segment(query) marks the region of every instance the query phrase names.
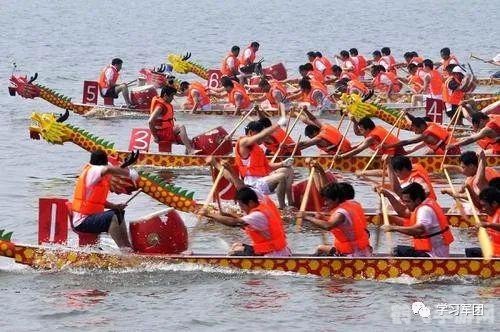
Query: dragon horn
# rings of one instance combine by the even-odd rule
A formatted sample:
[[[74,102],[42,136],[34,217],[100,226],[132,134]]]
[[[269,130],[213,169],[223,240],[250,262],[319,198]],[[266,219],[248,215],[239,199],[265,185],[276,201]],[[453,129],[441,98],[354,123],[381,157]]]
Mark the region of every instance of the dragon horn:
[[[36,71],[34,75],[35,76],[31,76],[29,82],[27,83],[31,83],[35,81],[38,77],[38,73]]]
[[[191,53],[190,52],[186,52],[186,53],[182,58],[183,62],[184,61],[188,60],[191,56]]]
[[[157,72],[161,73],[165,72],[166,68],[166,65],[162,63],[158,69]]]
[[[69,111],[70,110],[66,109],[64,114],[62,114],[57,118],[56,122],[61,123],[65,121],[69,118]]]

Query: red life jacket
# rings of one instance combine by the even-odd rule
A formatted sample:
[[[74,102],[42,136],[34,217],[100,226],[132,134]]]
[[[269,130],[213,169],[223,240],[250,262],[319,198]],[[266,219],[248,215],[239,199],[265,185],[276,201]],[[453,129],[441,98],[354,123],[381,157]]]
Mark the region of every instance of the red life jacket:
[[[463,91],[459,90],[454,90],[449,89],[449,83],[454,80],[459,84],[461,83],[454,77],[448,77],[448,79],[447,79],[442,87],[442,91],[443,101],[449,104],[454,105],[459,105],[461,101],[462,101],[465,94]]]
[[[311,84],[315,81],[319,83],[323,84],[324,80],[324,77],[322,73],[317,70],[311,70],[313,71],[309,71],[307,75],[309,77]]]
[[[394,74],[397,75],[396,69],[395,67],[396,63],[395,58],[391,55],[387,55],[389,56],[382,56],[381,61],[380,59],[379,63],[383,61],[384,62],[388,65],[387,66],[386,71]]]
[[[418,65],[422,64],[423,62],[423,58],[419,56],[415,56],[411,59],[410,63],[412,63]]]
[[[424,143],[438,155],[443,155],[445,152],[445,148],[448,143],[450,133],[443,127],[435,123],[429,123],[426,128],[422,134],[425,137],[432,137],[439,142],[435,144],[430,144],[424,139]],[[455,143],[456,139],[452,136],[450,143]],[[456,154],[460,154],[460,151],[458,149],[458,153]]]
[[[362,69],[365,69],[367,65],[367,62],[364,56],[360,55],[357,56],[352,58],[356,58],[357,59],[357,63],[354,61],[356,73],[360,78],[364,78],[365,74],[365,71]]]
[[[370,246],[367,230],[367,223],[364,211],[361,205],[357,202],[353,200],[349,200],[343,202],[331,212],[331,218],[333,218],[337,210],[341,208],[346,210],[349,214],[353,229],[352,230],[354,237],[354,241],[349,241],[348,237],[340,227],[335,227],[331,229],[331,232],[335,238],[334,246],[339,253],[344,254],[352,254],[356,249],[363,250]]]
[[[487,150],[491,149],[494,154],[500,154],[500,141],[496,141],[500,139],[500,115],[492,115],[489,120],[485,127],[489,128],[495,131],[498,137],[494,138],[486,137],[481,139],[476,142],[483,150]]]
[[[240,142],[242,138],[239,138],[235,146],[235,164],[239,172],[240,176],[244,178],[246,175],[261,177],[267,176],[270,173],[271,169],[268,161],[263,150],[261,149],[259,145],[255,144],[250,148],[250,152],[248,158],[248,162],[247,166],[244,165],[239,148]]]
[[[342,79],[347,78],[349,80],[353,80],[357,78],[357,75],[353,72],[342,72],[342,73],[339,78],[339,80]]]
[[[255,52],[250,45],[244,50],[244,51],[239,61],[239,65],[241,66],[245,66],[251,64],[255,62],[256,54]],[[245,54],[246,50],[250,50],[250,55],[247,60],[246,58],[245,60]]]
[[[282,128],[278,127],[268,138],[270,139],[264,142],[265,146],[270,153],[274,155],[278,149],[281,142],[285,141],[280,151],[280,155],[290,155],[293,150],[295,143],[290,136],[286,137],[286,132]]]
[[[228,101],[235,106],[236,106],[235,96],[236,92],[242,96],[240,107],[242,109],[246,109],[250,107],[251,106],[251,102],[249,97],[246,91],[243,86],[242,87],[239,83],[233,82],[234,86],[232,90],[228,93]]]
[[[332,68],[331,70],[332,65],[330,61],[324,56],[315,59],[319,59],[319,60],[325,67],[325,68],[322,73],[324,75],[322,76],[332,75],[333,73]]]
[[[493,256],[496,257],[500,257],[500,231],[495,230],[491,228],[486,228],[487,231],[491,240],[493,247]],[[489,223],[498,224],[500,223],[500,208],[498,208],[493,216],[488,216],[488,219],[487,219]]]
[[[416,218],[418,210],[423,206],[429,206],[433,210],[436,215],[440,225],[441,231],[437,234],[428,234],[422,237],[414,237],[413,241],[415,250],[428,252],[432,250],[432,246],[431,237],[436,236],[441,236],[443,239],[443,243],[447,245],[451,244],[454,240],[453,236],[449,228],[448,222],[445,214],[442,209],[436,201],[432,199],[428,198],[418,206],[411,214],[410,218],[406,220],[405,226],[414,226],[417,222]]]
[[[418,163],[414,163],[410,174],[407,178],[401,179],[402,182],[411,183],[415,182],[416,178],[421,178],[426,184],[429,190],[428,197],[434,200],[438,200],[434,190],[428,173],[422,165]]]
[[[98,80],[98,84],[100,89],[106,89],[110,87],[111,85],[115,85],[119,77],[119,73],[117,69],[112,65],[107,65],[101,72]],[[108,82],[105,73],[106,72],[108,68],[112,68],[113,74],[110,82]]]
[[[338,148],[343,136],[341,132],[335,127],[328,124],[323,124],[320,129],[318,137],[325,141],[330,145],[324,146],[317,145],[318,148],[328,154],[335,154]],[[340,153],[345,153],[352,150],[351,144],[347,138],[345,138],[340,148]]]
[[[434,95],[442,95],[443,85],[443,80],[441,74],[436,70],[434,69],[428,73],[431,75],[430,86],[430,92]]]
[[[152,97],[152,100],[150,109],[150,113],[153,113],[157,106],[159,106],[162,108],[163,112],[162,118],[155,121],[154,127],[156,128],[158,137],[161,142],[170,141],[174,141],[176,138],[174,132],[174,113],[173,106],[169,103],[159,96]]]
[[[424,82],[420,75],[422,70],[421,69],[417,69],[416,73],[410,76],[410,78],[408,82],[412,87],[413,91],[416,93],[422,93]]]
[[[273,252],[283,250],[287,245],[287,241],[285,232],[283,228],[283,224],[280,213],[273,201],[266,196],[261,201],[259,205],[251,210],[251,212],[258,211],[264,214],[268,222],[269,230],[269,237],[264,236],[261,232],[253,228],[249,225],[245,227],[245,231],[252,241],[252,245],[255,253],[259,255],[264,255]]]
[[[446,68],[450,63],[453,60],[458,66],[459,62],[458,59],[454,56],[456,55],[451,54],[447,60],[443,60],[441,67],[440,67],[442,72],[446,74],[447,74],[446,69]]]
[[[369,132],[366,136],[366,138],[373,138],[373,142],[370,144],[370,148],[374,151],[376,151],[379,144],[383,141],[385,137],[389,134],[384,144],[390,145],[398,143],[399,139],[394,135],[388,133],[390,132],[381,126],[375,126],[375,128]],[[393,155],[401,151],[396,148],[392,148],[386,149],[383,148],[379,150],[378,154],[381,155],[386,154]]]
[[[276,107],[278,106],[278,102],[275,100],[274,95],[273,95],[275,91],[280,91],[285,99],[287,95],[287,91],[283,84],[278,81],[273,80],[269,82],[271,87],[269,91],[269,92],[266,93],[266,97],[269,102],[270,102],[271,106]]]
[[[90,215],[103,212],[109,191],[110,187],[110,176],[104,176],[96,183],[89,188],[86,187],[86,181],[88,170],[93,166],[89,164],[84,166],[83,170],[78,179],[76,185],[72,203],[72,209],[74,212],[78,212],[84,215]],[[88,188],[89,192],[86,192]]]
[[[233,76],[233,69],[238,69],[239,67],[239,61],[237,57],[235,56],[230,52],[223,60],[222,64],[221,65],[221,74],[224,76]],[[228,64],[227,66],[227,61],[229,58],[233,58],[234,62],[234,68],[229,68]]]
[[[202,107],[206,105],[210,104],[210,98],[208,94],[205,89],[205,86],[199,82],[191,82],[189,86],[187,93],[187,101],[190,105],[194,105],[195,104],[193,96],[192,97],[192,92],[195,91],[198,93],[199,97],[199,106]]]
[[[303,93],[303,99],[305,102],[309,102],[311,106],[318,106],[318,102],[313,98],[313,95],[318,91],[319,91],[323,94],[323,98],[329,98],[328,92],[326,86],[323,84],[319,82],[315,81],[311,81],[311,89],[309,93],[307,94]]]

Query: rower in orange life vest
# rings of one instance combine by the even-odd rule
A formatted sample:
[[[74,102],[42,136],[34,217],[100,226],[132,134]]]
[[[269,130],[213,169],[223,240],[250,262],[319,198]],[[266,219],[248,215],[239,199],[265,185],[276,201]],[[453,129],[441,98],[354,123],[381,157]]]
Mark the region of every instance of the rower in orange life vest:
[[[414,182],[402,189],[401,202],[391,191],[379,187],[377,190],[389,199],[389,201],[400,218],[390,218],[390,222],[396,223],[398,225],[384,225],[380,227],[386,232],[397,232],[413,237],[413,246],[407,246],[397,245],[393,252],[396,257],[449,257],[449,246],[454,240],[453,236],[450,230],[447,219],[440,205],[434,200],[426,195],[424,188],[418,182]]]
[[[379,63],[381,65],[383,65],[387,72],[391,72],[395,75],[397,76],[396,66],[396,62],[395,58],[391,55],[391,51],[389,47],[385,47],[381,48],[381,57]],[[384,65],[387,64],[387,67]]]
[[[259,49],[260,45],[258,42],[254,41],[250,43],[250,45],[246,47],[239,61],[239,69],[242,73],[247,74],[251,74],[255,72],[257,63],[255,61],[256,57],[256,53]]]
[[[191,82],[183,81],[180,85],[180,94],[187,97],[187,102],[182,106],[186,109],[190,109],[191,114],[192,113],[199,109],[203,111],[211,111],[211,103],[210,98],[206,90],[207,90],[205,85],[199,82]]]
[[[442,74],[445,79],[448,75],[447,71],[446,73],[446,68],[451,64],[455,65],[459,65],[459,62],[455,55],[451,54],[451,52],[450,48],[446,47],[442,49],[441,48],[440,53],[441,57],[443,61],[441,63],[437,64],[436,69],[440,68]]]
[[[237,190],[235,199],[240,207],[246,215],[242,217],[210,213],[201,210],[201,214],[222,224],[232,227],[236,227],[243,228],[245,232],[252,244],[236,243],[232,245],[229,255],[236,256],[251,256],[284,257],[291,256],[291,252],[288,246],[286,237],[280,212],[270,198],[264,195],[260,194],[250,187],[245,186]]]
[[[333,246],[327,245],[320,245],[316,251],[316,255],[323,256],[367,257],[372,256],[372,250],[369,240],[369,233],[367,229],[367,223],[364,210],[360,203],[354,200],[354,189],[348,183],[329,183],[321,189],[320,194],[324,200],[325,207],[329,212],[329,218],[325,220],[321,218],[324,214],[316,213],[313,216],[309,214],[304,214],[303,219],[308,221],[325,230],[331,231],[334,238],[334,242]],[[350,186],[350,190],[347,190],[346,186]]]
[[[487,231],[493,247],[493,257],[500,257],[500,190],[495,187],[491,186],[482,190],[479,195],[480,202],[483,210],[488,216],[486,222],[481,222],[481,226],[485,228]],[[483,257],[481,248],[466,248],[465,253],[467,257]]]
[[[353,60],[352,60],[348,51],[344,50],[340,51],[340,56],[335,56],[342,61],[341,62],[340,68],[341,67],[343,72],[348,72],[353,74],[354,75],[353,79],[357,77],[356,71],[356,67]]]
[[[444,155],[449,139],[450,132],[445,128],[437,123],[431,122],[428,123],[424,118],[418,117],[414,117],[409,114],[407,116],[410,120],[412,124],[410,130],[414,132],[417,136],[413,138],[402,140],[395,144],[384,144],[383,148],[401,147],[413,144],[420,143],[406,153],[409,154],[427,146],[428,150],[425,154],[440,155]],[[454,149],[448,150],[448,155],[459,155],[461,152],[459,147],[455,147]],[[456,139],[452,137],[450,142],[455,144]]]
[[[355,71],[354,72],[361,80],[365,78],[365,68],[367,67],[367,63],[366,58],[362,55],[359,54],[357,49],[352,47],[349,51],[350,56],[355,67]]]
[[[232,80],[228,77],[223,77],[221,80],[222,89],[227,93],[227,99],[229,103],[233,105],[236,109],[234,114],[238,114],[247,110],[252,106],[252,102],[245,89],[241,84]],[[211,89],[212,91],[216,92],[212,94],[220,97],[221,95],[216,93],[221,90]]]
[[[413,94],[411,98],[411,102],[412,106],[417,106],[422,104],[424,100],[423,91],[424,79],[427,75],[420,66],[412,63],[410,63],[407,67],[409,74],[407,78],[407,84],[411,87],[411,91]]]
[[[307,53],[307,58],[308,56],[309,63],[311,63],[313,67],[313,69],[321,73],[324,77],[328,75],[331,75],[331,69],[332,65],[330,61],[324,56],[323,56],[321,52],[316,51],[316,52],[312,51]]]
[[[434,65],[431,59],[425,59],[422,63],[423,67],[423,71],[427,74],[423,78],[423,83],[422,92],[424,95],[424,97],[430,97],[430,98],[442,100],[442,92],[443,80],[441,75],[438,71],[434,69]]]
[[[115,99],[117,98],[121,92],[126,104],[127,108],[134,108],[135,106],[131,104],[127,83],[117,84],[119,77],[119,73],[122,68],[123,61],[118,58],[114,58],[110,64],[101,71],[98,82],[100,93],[103,98],[107,97]]]
[[[281,143],[284,141],[283,145],[279,151],[279,156],[290,156],[293,152],[294,148],[296,144],[294,140],[290,136],[286,136],[286,132],[280,126],[275,129],[271,134],[271,135],[264,138],[263,143],[266,148],[265,154],[273,156],[278,150]],[[258,122],[262,124],[264,128],[268,128],[272,126],[271,120],[264,115],[259,108],[258,115],[259,113],[259,118]],[[296,155],[300,155],[300,151],[296,152]]]
[[[98,234],[103,233],[108,233],[120,248],[131,247],[127,233],[127,227],[124,218],[124,210],[127,204],[115,204],[106,200],[110,190],[110,180],[113,175],[130,178],[135,182],[139,177],[138,173],[133,169],[129,168],[137,159],[138,155],[131,154],[120,167],[108,165],[108,160],[107,155],[103,150],[98,150],[91,153],[90,162],[84,166],[83,170],[78,179],[76,184],[71,208],[73,212],[72,225],[73,229],[78,232]],[[110,209],[105,211],[105,208]]]
[[[351,151],[339,155],[340,158],[347,158],[358,154],[368,148],[374,151],[378,151],[379,155],[387,154],[390,155],[404,155],[406,153],[403,147],[389,148],[380,147],[381,143],[388,134],[388,138],[384,141],[389,145],[398,143],[399,139],[395,135],[391,134],[383,126],[375,126],[375,123],[368,117],[363,117],[359,122],[352,118],[351,119],[354,124],[354,133],[358,136],[365,136],[364,140],[353,147]]]
[[[307,102],[317,110],[320,114],[325,111],[334,109],[334,104],[329,95],[327,89],[325,85],[319,82],[315,81],[311,81],[307,79],[303,79],[299,81],[300,93],[303,101]]]
[[[305,135],[310,139],[299,142],[298,149],[302,150],[308,147],[315,145],[324,153],[331,155],[334,155],[338,149],[343,137],[342,133],[335,127],[325,123],[323,123],[304,107],[304,113],[306,117],[304,121],[307,125],[305,128]],[[344,153],[351,150],[351,145],[347,137],[343,142],[340,149],[340,153]]]
[[[386,94],[389,99],[392,93],[397,93],[401,90],[402,86],[400,82],[398,81],[397,77],[394,73],[390,72],[385,72],[385,68],[380,65],[374,65],[371,69],[371,73],[373,77],[372,84],[375,90]]]
[[[473,127],[475,134],[460,140],[455,143],[448,145],[448,150],[459,146],[464,146],[475,142],[488,154],[496,155],[500,154],[500,115],[491,115],[489,116],[480,112],[472,114],[471,118]]]
[[[421,66],[423,61],[423,58],[419,56],[417,52],[411,51],[413,52],[405,52],[403,56],[405,61],[406,65],[407,66],[411,64],[414,64],[418,66]],[[403,64],[399,63],[401,64],[396,64],[396,67],[399,67]]]
[[[390,72],[394,74],[394,72],[390,69],[392,69],[388,59],[382,57],[382,53],[378,50],[376,50],[372,52],[373,59],[370,61],[373,67],[372,68],[376,66],[382,66],[385,72]],[[372,76],[375,77],[375,74],[374,76],[372,71]]]
[[[265,93],[261,96],[253,99],[254,102],[267,100],[272,108],[276,108],[279,109],[281,117],[286,117],[286,112],[290,107],[290,102],[287,96],[287,91],[284,85],[280,82],[276,80],[262,78],[259,82],[258,87]],[[255,87],[253,86],[245,85],[248,87]]]
[[[150,130],[155,142],[158,143],[160,152],[170,152],[170,147],[172,143],[185,145],[186,149],[186,154],[194,154],[199,151],[194,149],[188,136],[184,125],[175,125],[174,110],[171,102],[174,96],[178,92],[175,88],[168,86],[164,86],[161,91],[160,96],[156,96],[152,100],[150,111],[149,126]]]
[[[232,78],[237,79],[239,74],[240,74],[239,69],[239,61],[238,56],[240,51],[239,47],[235,45],[231,49],[230,53],[227,54],[224,58],[221,65],[221,74],[228,77]]]
[[[466,176],[465,182],[455,194],[449,189],[442,189],[441,193],[449,195],[455,198],[467,200],[467,196],[465,192],[466,187],[469,190],[473,203],[477,208],[481,209],[479,197],[480,192],[489,185],[490,181],[500,176],[500,171],[495,170],[493,167],[486,167],[487,164],[484,150],[482,150],[477,154],[473,151],[467,151],[462,154],[459,159],[460,161],[460,166],[444,164],[444,168],[450,171],[457,171]]]

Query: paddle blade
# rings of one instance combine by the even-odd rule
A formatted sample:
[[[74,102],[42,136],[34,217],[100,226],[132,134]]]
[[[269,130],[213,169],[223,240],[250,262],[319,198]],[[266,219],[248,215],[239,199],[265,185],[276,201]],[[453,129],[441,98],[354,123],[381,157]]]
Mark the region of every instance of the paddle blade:
[[[478,237],[483,256],[485,260],[489,260],[492,258],[493,254],[493,247],[489,236],[487,232],[484,227],[480,227],[478,233]]]

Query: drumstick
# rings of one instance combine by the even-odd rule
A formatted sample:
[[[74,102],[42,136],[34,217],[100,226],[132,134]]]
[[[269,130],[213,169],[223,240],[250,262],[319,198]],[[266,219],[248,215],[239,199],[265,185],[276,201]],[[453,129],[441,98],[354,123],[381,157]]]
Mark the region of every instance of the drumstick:
[[[124,205],[128,205],[132,200],[140,194],[143,190],[141,187],[140,189],[136,191],[137,192],[133,194],[124,204]]]
[[[289,137],[295,126],[299,120],[304,110],[302,108],[298,115],[291,127],[286,134],[285,137],[281,143],[280,141],[280,144],[276,152],[271,160],[271,163],[274,163],[279,154],[280,151],[282,147],[285,143],[286,139]],[[291,113],[290,116],[291,118]]]

